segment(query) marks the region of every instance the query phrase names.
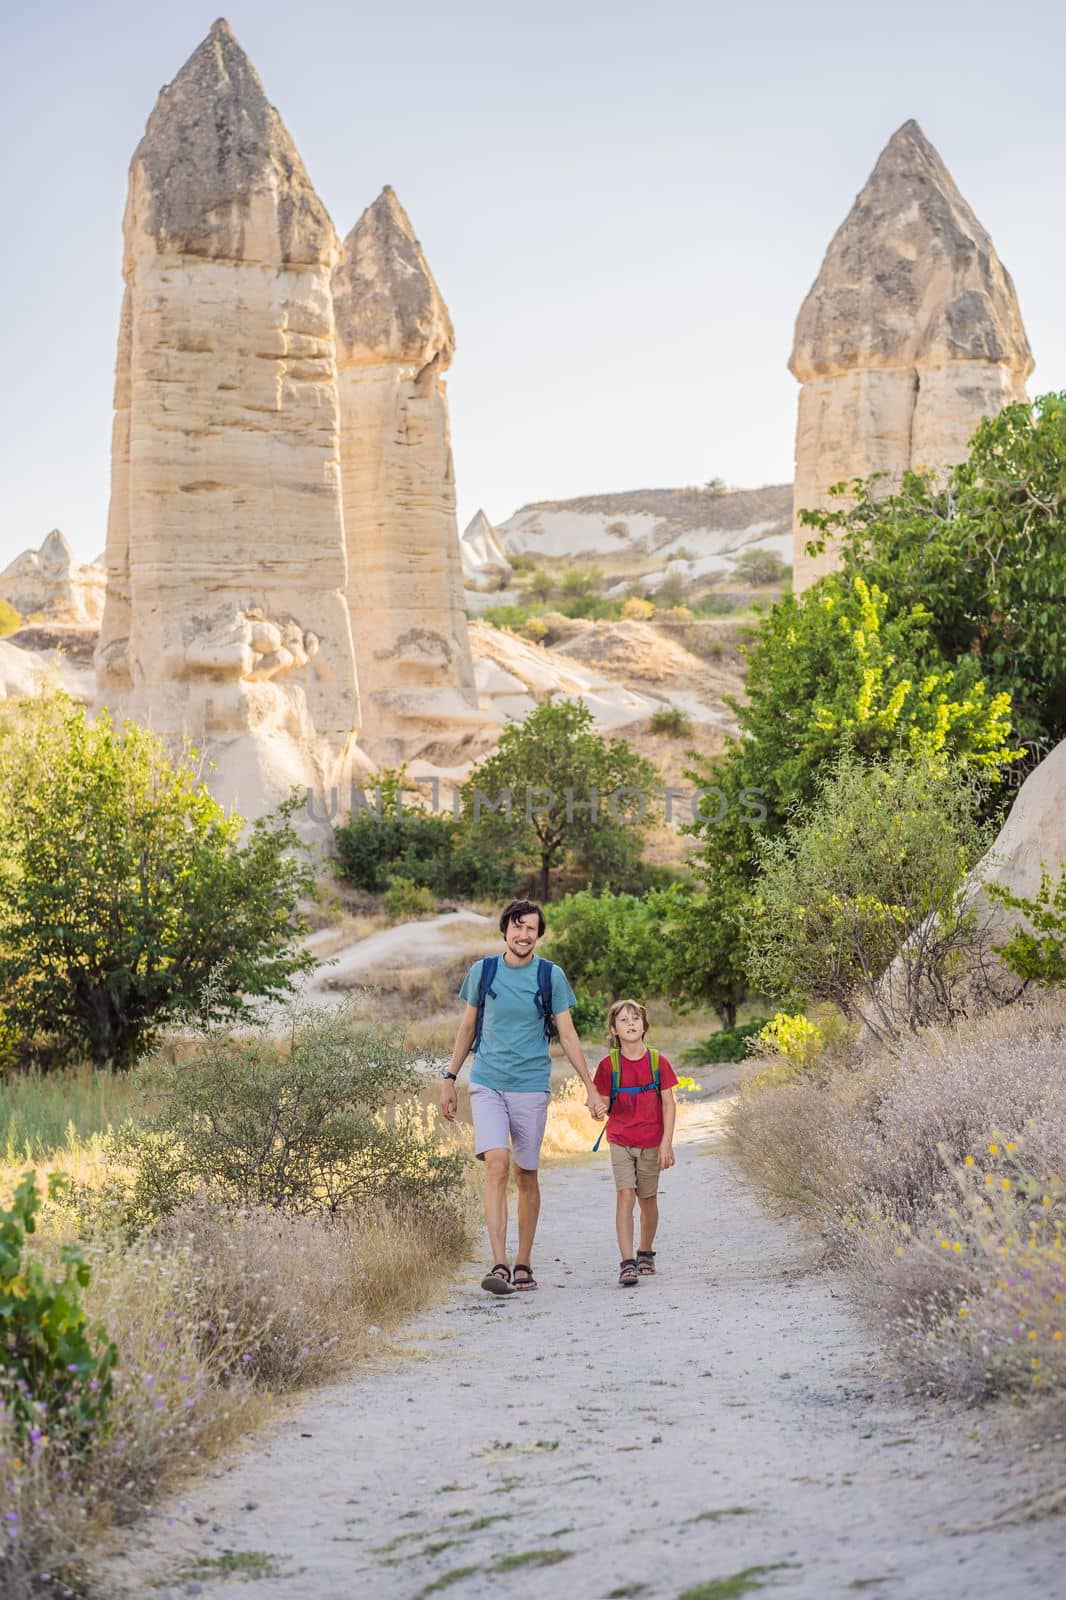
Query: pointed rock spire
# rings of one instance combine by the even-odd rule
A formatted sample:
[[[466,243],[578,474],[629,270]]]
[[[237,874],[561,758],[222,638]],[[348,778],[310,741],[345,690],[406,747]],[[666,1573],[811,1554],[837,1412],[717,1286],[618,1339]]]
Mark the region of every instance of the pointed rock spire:
[[[97,654],[98,701],[170,739],[192,739],[212,764],[210,783],[217,797],[255,817],[300,784],[324,798],[349,770],[360,711],[346,594],[347,573],[339,471],[338,397],[330,279],[340,245],[284,126],[227,23],[219,21],[158,99],[131,164],[124,228],[126,293],[120,322],[112,445],[112,488],[107,537],[107,599]]]
[[[334,274],[334,299],[339,350],[349,360],[413,362],[421,367],[438,357],[439,371],[449,366],[456,345],[451,319],[408,216],[391,186],[386,185],[377,199],[364,212],[343,243],[343,257]]]
[[[1025,379],[1034,365],[1012,281],[997,255],[990,238],[959,191],[941,158],[915,120],[909,120],[891,137],[843,224],[831,241],[818,276],[798,314],[790,369],[801,382],[862,366],[891,367],[948,359],[1002,362]]]
[[[831,548],[814,561],[805,554],[810,533],[798,525],[798,511],[826,506],[831,485],[879,473],[892,489],[907,469],[945,469],[964,459],[977,422],[1023,396],[1033,361],[1012,281],[985,231],[917,123],[912,119],[895,132],[828,248],[820,271],[799,312],[789,367],[801,384],[796,445],[795,504],[795,586],[798,591],[837,563]]]
[[[333,280],[341,427],[341,473],[349,572],[347,594],[362,695],[362,745],[373,758],[391,764],[415,758],[426,746],[467,733],[480,719],[466,619],[447,400],[443,378],[455,348],[451,320],[408,217],[388,185],[347,236]]]
[[[262,260],[287,264],[332,260],[337,244],[332,222],[311,184],[299,154],[281,118],[267,98],[258,75],[225,19],[218,20],[172,81],[160,93],[133,158],[127,224],[132,210],[137,233],[148,236],[160,252],[234,260]]]

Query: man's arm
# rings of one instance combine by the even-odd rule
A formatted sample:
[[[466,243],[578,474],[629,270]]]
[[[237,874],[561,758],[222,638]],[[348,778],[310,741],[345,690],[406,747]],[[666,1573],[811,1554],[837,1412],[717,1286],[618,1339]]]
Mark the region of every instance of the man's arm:
[[[607,1113],[607,1102],[596,1089],[588,1070],[587,1063],[569,1009],[556,1013],[555,1018],[560,1043],[569,1062],[580,1078],[586,1090],[586,1106],[598,1121]]]
[[[672,1146],[676,1120],[676,1102],[672,1089],[662,1089],[663,1122],[663,1135],[659,1155],[660,1170],[664,1170],[676,1164]]]
[[[448,1070],[453,1073],[458,1074],[466,1060],[476,1032],[477,1007],[468,1002],[458,1028]],[[454,1119],[457,1107],[457,1097],[456,1082],[443,1077],[440,1088],[440,1108],[445,1119],[449,1121]]]

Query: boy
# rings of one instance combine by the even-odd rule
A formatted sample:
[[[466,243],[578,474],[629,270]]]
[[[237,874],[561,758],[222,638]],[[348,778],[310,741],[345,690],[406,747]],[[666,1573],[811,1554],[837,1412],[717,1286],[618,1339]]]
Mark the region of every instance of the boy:
[[[612,1101],[606,1127],[617,1191],[616,1228],[621,1257],[619,1285],[635,1286],[639,1277],[655,1274],[654,1240],[659,1219],[657,1196],[660,1172],[676,1164],[672,1146],[676,1115],[673,1088],[678,1080],[668,1060],[644,1045],[649,1023],[646,1008],[635,1000],[623,999],[612,1004],[607,1020],[612,1052],[600,1061],[594,1078],[595,1088]],[[639,1199],[641,1248],[634,1254],[634,1205]],[[618,1065],[618,1082],[615,1086],[612,1056]]]

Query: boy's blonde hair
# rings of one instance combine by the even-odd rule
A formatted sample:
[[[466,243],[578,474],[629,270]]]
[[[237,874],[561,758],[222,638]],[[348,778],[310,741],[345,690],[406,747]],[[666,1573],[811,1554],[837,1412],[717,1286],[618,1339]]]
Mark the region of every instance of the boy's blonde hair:
[[[642,1036],[646,1036],[649,1028],[649,1021],[647,1009],[643,1004],[632,999],[624,998],[615,1001],[609,1009],[607,1021],[607,1029],[612,1045],[619,1045],[620,1041],[615,1031],[615,1022],[620,1012],[626,1009],[631,1009],[640,1015],[642,1026]]]

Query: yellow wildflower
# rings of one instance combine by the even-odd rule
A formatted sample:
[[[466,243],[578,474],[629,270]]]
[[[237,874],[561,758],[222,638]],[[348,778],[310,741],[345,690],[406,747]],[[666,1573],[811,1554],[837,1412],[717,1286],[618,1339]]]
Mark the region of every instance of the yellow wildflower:
[[[964,1166],[973,1166],[975,1158],[971,1155],[967,1155],[964,1159]]]
[[[988,1153],[994,1157],[999,1154],[999,1144],[992,1143],[987,1146]]]

